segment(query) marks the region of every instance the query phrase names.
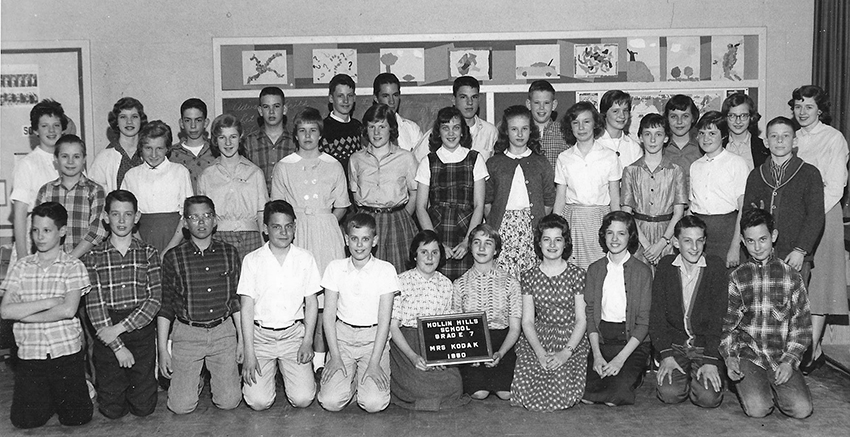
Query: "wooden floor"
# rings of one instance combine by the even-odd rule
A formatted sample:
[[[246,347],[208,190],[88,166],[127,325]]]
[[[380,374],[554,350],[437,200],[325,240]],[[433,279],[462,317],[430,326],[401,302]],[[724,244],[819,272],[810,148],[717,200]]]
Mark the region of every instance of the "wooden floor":
[[[814,398],[814,415],[806,420],[789,419],[777,412],[765,419],[750,419],[745,417],[734,394],[727,392],[721,407],[706,411],[690,404],[664,405],[655,398],[652,374],[639,389],[637,406],[613,407],[579,405],[570,410],[553,413],[532,413],[492,397],[454,410],[434,413],[408,411],[391,405],[385,412],[369,415],[352,404],[339,413],[327,413],[316,403],[305,409],[294,409],[287,404],[281,392],[275,405],[269,411],[255,412],[243,404],[234,411],[221,411],[211,405],[207,387],[202,395],[201,404],[193,414],[182,416],[173,415],[165,408],[166,392],[160,392],[157,410],[153,415],[143,418],[129,416],[112,421],[96,412],[90,424],[75,428],[61,426],[54,416],[45,427],[23,432],[13,428],[8,418],[11,403],[13,373],[6,365],[0,363],[0,436],[24,435],[130,436],[349,436],[571,436],[594,437],[661,436],[850,436],[850,376],[826,366],[807,378]]]

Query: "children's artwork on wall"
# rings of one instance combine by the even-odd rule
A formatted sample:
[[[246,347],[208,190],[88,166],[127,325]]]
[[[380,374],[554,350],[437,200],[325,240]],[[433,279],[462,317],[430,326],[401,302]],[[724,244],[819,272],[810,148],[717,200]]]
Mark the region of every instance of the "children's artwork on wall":
[[[686,95],[692,98],[699,110],[700,116],[711,110],[720,111],[722,103],[726,96],[726,90],[720,89],[710,89],[706,90],[675,90],[653,91],[630,91],[632,98],[632,103],[630,131],[636,132],[641,119],[647,114],[653,113],[660,114],[664,114],[664,107],[669,99],[678,94]]]
[[[288,84],[287,65],[287,52],[284,50],[246,50],[242,52],[242,69],[243,85],[271,85]]]
[[[666,75],[668,81],[700,81],[700,37],[667,37],[667,70]]]
[[[591,102],[598,110],[599,106],[599,102],[601,98],[602,92],[592,91],[580,91],[576,93],[576,102],[587,101]]]
[[[393,73],[402,82],[423,82],[425,79],[425,52],[424,48],[393,48],[389,49],[380,49],[380,72]]]
[[[627,82],[654,82],[660,80],[660,49],[658,37],[635,37],[627,39],[627,47],[628,61],[625,69],[627,74]]]
[[[357,49],[335,48],[317,48],[312,50],[313,83],[318,84],[328,84],[334,76],[338,74],[347,74],[357,83]]]
[[[614,43],[607,43],[603,44],[576,44],[574,47],[575,71],[575,77],[581,77],[590,78],[594,77],[615,76],[618,74],[618,44]]]
[[[452,79],[463,76],[471,76],[481,80],[491,80],[491,69],[490,60],[491,54],[489,49],[451,49],[449,55],[449,67]]]
[[[544,45],[517,45],[515,54],[516,62],[516,79],[520,80],[527,79],[557,79],[560,75],[560,46],[556,44],[546,44]]]
[[[733,95],[738,93],[742,94],[749,95],[749,89],[745,88],[741,88],[743,89],[727,89],[726,92],[726,96],[727,98]]]
[[[37,103],[41,94],[39,90],[39,70],[38,65],[32,64],[4,64],[2,72],[0,75],[0,106],[7,107],[22,107],[27,110]]]
[[[744,60],[745,62],[744,40],[743,36],[712,36],[711,51],[712,56],[711,67],[711,80],[722,80],[739,81],[743,80]]]

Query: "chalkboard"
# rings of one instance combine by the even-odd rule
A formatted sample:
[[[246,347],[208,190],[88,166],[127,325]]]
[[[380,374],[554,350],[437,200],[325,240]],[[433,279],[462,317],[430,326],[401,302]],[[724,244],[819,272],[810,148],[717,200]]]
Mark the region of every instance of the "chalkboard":
[[[421,353],[428,366],[482,362],[492,361],[492,349],[486,316],[485,312],[471,312],[467,313],[421,317],[417,318],[421,349]]]

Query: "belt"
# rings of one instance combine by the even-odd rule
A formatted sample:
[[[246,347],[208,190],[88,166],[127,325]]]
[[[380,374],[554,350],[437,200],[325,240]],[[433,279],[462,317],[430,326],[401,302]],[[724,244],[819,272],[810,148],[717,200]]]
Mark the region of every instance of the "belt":
[[[260,324],[260,322],[255,320],[254,325],[260,328],[273,331],[283,331],[288,329],[294,326],[298,321],[299,320],[297,320],[291,324],[285,327],[277,328],[267,327]]]
[[[211,321],[201,322],[197,322],[189,321],[178,318],[176,319],[180,322],[193,327],[209,329],[213,328],[219,325],[229,318],[231,316],[227,314],[227,316],[217,319]]]
[[[375,327],[377,326],[377,324],[367,325],[354,325],[341,320],[339,321],[353,328],[361,329],[365,329]]]
[[[674,215],[672,213],[656,216],[650,216],[634,212],[632,214],[635,219],[646,222],[659,222],[670,221]]]
[[[398,205],[394,207],[380,208],[365,206],[358,206],[359,209],[363,211],[376,214],[389,213],[393,213],[405,209],[407,203],[403,203],[405,204]]]

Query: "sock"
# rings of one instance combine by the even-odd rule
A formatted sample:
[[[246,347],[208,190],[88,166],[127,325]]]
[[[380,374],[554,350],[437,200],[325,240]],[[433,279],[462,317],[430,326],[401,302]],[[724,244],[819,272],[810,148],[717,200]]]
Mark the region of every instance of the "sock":
[[[315,352],[314,355],[313,361],[313,365],[314,371],[324,367],[326,357],[326,353],[324,352]]]

